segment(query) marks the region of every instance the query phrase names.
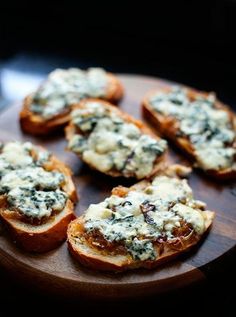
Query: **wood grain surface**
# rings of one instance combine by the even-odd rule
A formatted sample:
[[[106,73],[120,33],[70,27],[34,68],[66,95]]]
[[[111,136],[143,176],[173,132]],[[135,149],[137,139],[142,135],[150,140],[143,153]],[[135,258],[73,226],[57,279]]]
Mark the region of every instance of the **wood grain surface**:
[[[210,270],[219,259],[223,259],[224,255],[235,248],[236,242],[236,212],[235,208],[236,196],[236,188],[234,183],[218,183],[197,172],[193,172],[189,180],[190,184],[194,191],[195,197],[207,203],[208,209],[216,211],[216,218],[211,230],[196,248],[173,261],[156,269],[149,271],[144,269],[120,274],[102,273],[83,268],[79,263],[75,262],[68,252],[66,243],[53,251],[40,255],[26,253],[19,249],[9,238],[3,227],[0,232],[0,263],[20,281],[34,286],[44,291],[63,294],[65,296],[107,298],[119,298],[161,293],[175,289],[205,279],[206,270]],[[72,168],[80,199],[76,209],[77,216],[81,214],[90,204],[99,202],[109,195],[112,188],[120,184],[129,186],[133,182],[122,179],[114,179],[91,170],[86,166],[73,154],[65,151],[66,143],[62,133],[50,137],[36,138],[23,134],[19,128],[18,115],[21,105],[17,103],[0,115],[0,139],[4,141],[9,140],[28,140],[46,147]],[[141,117],[140,104],[143,95],[149,90],[161,86],[171,84],[165,81],[149,77],[130,75],[119,75],[120,79],[124,85],[126,92],[125,96],[120,104],[121,108],[137,118]],[[171,150],[169,157],[170,161],[187,163],[180,154]]]

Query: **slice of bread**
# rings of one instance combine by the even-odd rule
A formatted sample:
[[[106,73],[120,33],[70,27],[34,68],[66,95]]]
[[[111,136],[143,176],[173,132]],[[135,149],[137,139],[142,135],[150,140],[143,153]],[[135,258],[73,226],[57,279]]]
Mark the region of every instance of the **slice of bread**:
[[[19,211],[16,206],[12,207],[8,201],[8,193],[4,193],[0,195],[0,219],[5,226],[13,240],[15,242],[26,251],[31,252],[37,252],[39,253],[48,251],[53,249],[60,245],[66,238],[66,234],[68,225],[75,218],[74,209],[74,204],[77,202],[78,198],[72,178],[70,169],[63,163],[51,154],[49,158],[42,166],[46,172],[59,172],[64,175],[64,180],[61,189],[67,196],[64,208],[59,211],[52,211],[49,217],[44,217],[41,219],[33,218]],[[36,151],[45,152],[44,148],[34,146],[34,148],[39,150]],[[30,152],[33,158],[34,156],[34,149]],[[14,189],[18,186],[17,184],[11,188]],[[23,167],[27,170],[27,165]]]
[[[31,111],[31,106],[33,99],[33,95],[28,95],[24,100],[22,109],[20,113],[20,124],[23,131],[30,134],[37,135],[46,135],[52,132],[62,128],[64,125],[68,123],[70,116],[70,111],[71,107],[69,106],[60,113],[48,119],[46,119],[42,116]],[[116,76],[110,73],[106,73],[107,79],[108,79],[106,91],[105,95],[101,98],[115,104],[123,97],[124,91],[123,87],[121,83]]]
[[[139,268],[143,267],[149,269],[153,268],[172,259],[193,247],[200,240],[211,225],[214,217],[214,211],[203,210],[204,203],[201,208],[194,211],[201,220],[201,230],[191,226],[191,233],[176,237],[153,241],[153,247],[156,255],[153,259],[143,258],[135,259],[129,251],[124,248],[126,241],[119,240],[119,243],[116,237],[113,241],[109,240],[109,235],[105,228],[107,240],[103,234],[101,239],[101,234],[96,231],[91,236],[91,227],[85,227],[91,220],[90,209],[82,216],[71,222],[68,228],[68,246],[72,256],[82,264],[96,270],[121,272],[126,270]],[[119,187],[113,189],[111,198],[117,197],[126,198],[129,193],[135,191],[141,196],[142,190],[147,191],[152,182],[145,180],[129,188]],[[93,214],[93,219],[97,221],[102,218],[108,220],[104,214],[109,213],[105,206],[97,213]],[[173,170],[166,170],[169,178],[173,178],[177,179]],[[115,227],[110,232],[114,233]],[[94,208],[98,205],[90,205]],[[144,235],[141,239],[147,239]],[[179,172],[175,169],[178,174],[183,174]],[[116,232],[119,238],[119,231]],[[102,216],[99,214],[102,210]],[[182,170],[178,167],[179,171]],[[106,243],[103,242],[105,239]]]
[[[209,168],[203,167],[203,164],[199,160],[196,154],[197,152],[189,138],[180,131],[180,121],[175,116],[171,115],[166,115],[160,112],[156,111],[150,103],[150,99],[158,93],[168,94],[172,90],[171,86],[167,88],[163,88],[149,92],[144,98],[142,102],[142,109],[143,115],[147,122],[151,124],[161,135],[171,141],[175,146],[181,150],[195,163],[195,167],[204,170],[205,173],[217,179],[223,180],[236,178],[236,166],[235,157],[231,167],[223,168]],[[231,124],[232,132],[236,133],[236,118],[234,113],[230,110],[228,106],[216,99],[214,106],[217,109],[224,111],[227,115]],[[210,96],[210,94],[205,92],[200,92],[190,88],[182,87],[186,90],[189,100],[193,101],[200,97],[201,98],[206,98]],[[231,145],[232,148],[236,149],[236,135],[233,142]],[[198,119],[196,117],[196,122]]]
[[[93,98],[83,99],[79,104],[73,106],[74,111],[83,109],[89,111],[89,103],[98,103],[101,109],[103,108],[109,115],[111,114],[117,118],[122,120],[126,124],[131,124],[138,128],[142,135],[146,135],[150,137],[153,141],[159,143],[165,143],[165,141],[156,136],[145,124],[129,115],[108,102]],[[153,163],[151,172],[142,177],[138,177],[135,173],[135,171],[123,171],[113,168],[107,171],[101,169],[97,166],[91,162],[86,162],[90,167],[110,176],[115,177],[134,177],[139,179],[150,176],[156,173],[165,163],[166,155],[167,151],[166,147],[160,155],[157,154],[155,159]],[[88,137],[94,131],[84,132],[79,129],[73,121],[72,117],[69,124],[65,129],[66,137],[69,143],[68,149],[74,151],[69,148],[70,142],[74,136],[78,135]],[[83,160],[83,153],[74,152]],[[122,134],[117,133],[121,138]],[[102,165],[102,158],[100,161]],[[145,141],[143,145],[145,147]],[[145,154],[149,156],[149,153]],[[72,114],[73,117],[73,111]]]
[[[50,217],[46,222],[39,225],[29,223],[24,221],[22,217],[19,217],[18,213],[12,210],[4,209],[0,211],[0,215],[1,219],[6,226],[13,240],[21,247],[25,250],[29,252],[34,252],[41,253],[49,251],[59,246],[66,239],[66,235],[68,224],[75,218],[74,211],[74,207],[72,201],[68,200],[64,209],[59,213],[54,216]]]

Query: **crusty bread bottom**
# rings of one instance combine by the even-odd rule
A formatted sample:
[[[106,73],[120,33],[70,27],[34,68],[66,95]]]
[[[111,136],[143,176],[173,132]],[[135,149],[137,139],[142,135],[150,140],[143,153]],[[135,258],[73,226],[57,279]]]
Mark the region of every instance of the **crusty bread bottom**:
[[[68,198],[65,208],[59,213],[54,216],[50,217],[47,222],[39,225],[33,225],[29,223],[24,222],[17,217],[17,212],[9,210],[0,210],[0,216],[3,222],[7,227],[12,237],[17,244],[27,251],[40,253],[41,252],[45,252],[53,249],[66,239],[66,234],[67,228],[71,220],[75,219],[73,204]]]
[[[72,256],[76,259],[82,264],[88,267],[92,268],[96,270],[121,272],[127,270],[141,268],[145,268],[149,269],[154,268],[165,262],[169,261],[177,256],[182,253],[187,251],[191,248],[200,240],[201,236],[196,236],[192,239],[186,240],[182,240],[181,247],[177,249],[172,247],[171,244],[165,243],[164,248],[161,253],[156,260],[152,261],[149,260],[145,261],[134,261],[129,254],[125,255],[116,255],[102,252],[88,244],[86,240],[83,237],[83,216],[71,222],[68,228],[68,246]],[[207,231],[211,224],[214,217],[214,212],[208,211],[204,211],[205,221],[205,231]],[[157,254],[159,254],[159,249],[157,245],[156,248]]]

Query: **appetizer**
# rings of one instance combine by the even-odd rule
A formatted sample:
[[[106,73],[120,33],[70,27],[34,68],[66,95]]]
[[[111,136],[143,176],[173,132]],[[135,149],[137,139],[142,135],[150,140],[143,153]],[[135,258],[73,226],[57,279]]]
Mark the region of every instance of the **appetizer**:
[[[61,162],[47,151],[30,143],[9,142],[0,146],[0,219],[6,226],[15,241],[23,248],[28,251],[37,252],[45,252],[57,247],[60,243],[66,239],[66,235],[67,227],[70,221],[75,218],[74,211],[74,204],[77,200],[77,194],[71,176],[70,170]]]
[[[113,189],[111,196],[100,203],[90,205],[85,214],[70,223],[68,230],[68,243],[70,252],[78,261],[84,265],[97,270],[114,271],[121,271],[143,267],[150,269],[164,262],[168,261],[191,248],[201,239],[213,221],[214,213],[205,209],[206,205],[202,202],[194,199],[192,190],[185,179],[180,179],[176,174],[172,173],[174,169],[171,167],[149,181],[144,180],[130,188],[120,186]],[[182,168],[178,166],[176,170],[181,172]]]
[[[220,179],[236,178],[236,149],[235,116],[233,112],[229,110],[227,106],[218,101],[213,93],[198,92],[190,88],[176,87],[160,89],[149,93],[144,99],[142,105],[144,117],[153,124],[161,134],[174,142],[174,143],[194,160],[195,166],[203,170],[208,174]]]
[[[25,98],[20,115],[20,123],[23,130],[28,133],[35,134],[47,134],[63,126],[68,122],[70,113],[71,105],[78,102],[83,98],[94,97],[103,99],[115,103],[119,101],[123,95],[123,88],[119,80],[113,74],[109,73],[102,69],[98,68],[91,68],[86,71],[83,71],[77,68],[70,68],[66,70],[57,69],[50,73],[46,81],[39,87],[37,91]]]
[[[79,104],[74,106],[71,115],[71,120],[69,124],[66,128],[66,136],[68,140],[68,149],[74,152],[86,163],[92,168],[111,176],[133,177],[140,179],[152,175],[159,169],[163,162],[167,146],[165,141],[155,136],[144,124],[128,115],[107,102],[96,99],[84,99]]]

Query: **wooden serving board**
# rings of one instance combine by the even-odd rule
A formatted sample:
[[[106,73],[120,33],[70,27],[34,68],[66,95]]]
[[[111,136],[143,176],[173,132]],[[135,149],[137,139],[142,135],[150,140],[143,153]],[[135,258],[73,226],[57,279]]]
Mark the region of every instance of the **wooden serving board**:
[[[189,180],[190,184],[194,191],[195,197],[207,203],[208,209],[216,211],[216,218],[210,232],[196,248],[168,264],[153,270],[138,270],[120,274],[102,273],[93,271],[83,267],[72,258],[68,252],[66,242],[57,249],[40,255],[25,253],[12,243],[7,234],[2,230],[0,236],[0,263],[20,280],[33,285],[40,289],[75,297],[86,296],[100,298],[117,298],[160,293],[190,284],[205,278],[205,272],[213,267],[216,260],[220,259],[236,246],[236,212],[235,208],[236,196],[236,189],[233,183],[223,184],[210,181],[203,175],[193,172]],[[122,179],[113,179],[91,170],[83,164],[79,160],[74,154],[65,151],[66,143],[63,134],[44,138],[38,138],[25,135],[21,132],[18,122],[18,115],[21,105],[19,104],[11,107],[0,115],[0,139],[5,140],[29,140],[46,147],[72,168],[80,199],[76,211],[79,216],[90,204],[99,202],[109,195],[112,188],[120,184],[130,186],[132,182]],[[132,75],[119,75],[120,79],[124,85],[126,94],[120,105],[122,109],[140,119],[140,102],[143,96],[148,90],[161,86],[171,84],[165,81],[148,77]],[[183,157],[171,151],[170,158],[176,162],[183,162]]]

